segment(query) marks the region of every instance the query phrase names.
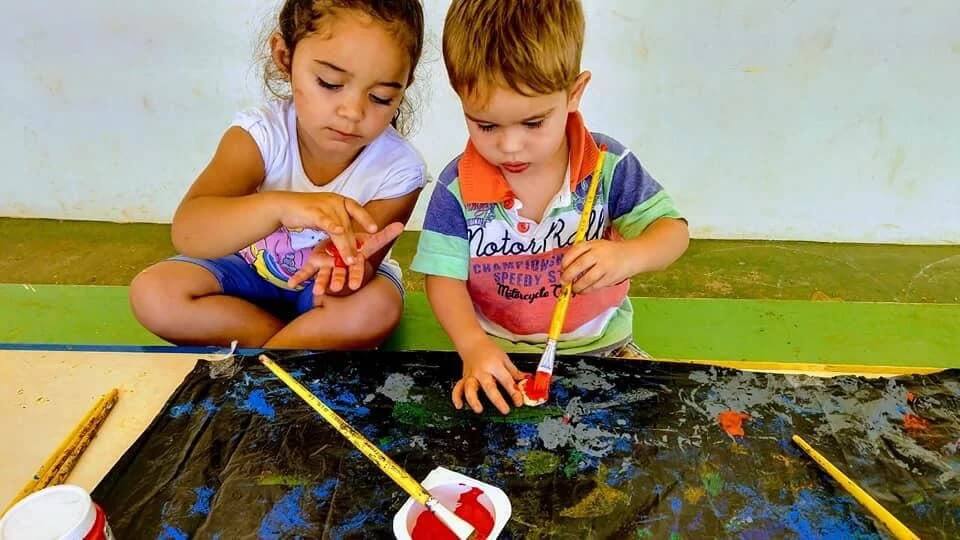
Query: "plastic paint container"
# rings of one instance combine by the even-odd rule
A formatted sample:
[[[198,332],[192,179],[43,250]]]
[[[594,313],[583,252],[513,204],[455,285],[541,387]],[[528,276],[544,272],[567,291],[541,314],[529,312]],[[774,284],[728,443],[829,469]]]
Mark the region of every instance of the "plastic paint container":
[[[493,516],[494,524],[488,539],[497,538],[509,520],[512,510],[511,504],[505,493],[499,488],[444,468],[438,467],[429,473],[421,484],[448,509],[455,510],[462,495],[475,487],[484,493],[476,500]],[[409,497],[406,502],[396,514],[394,520],[394,535],[400,540],[412,540],[411,534],[420,514],[429,510]]]
[[[9,510],[0,521],[0,540],[114,540],[104,512],[82,487],[71,485],[58,485],[41,490],[26,497]]]

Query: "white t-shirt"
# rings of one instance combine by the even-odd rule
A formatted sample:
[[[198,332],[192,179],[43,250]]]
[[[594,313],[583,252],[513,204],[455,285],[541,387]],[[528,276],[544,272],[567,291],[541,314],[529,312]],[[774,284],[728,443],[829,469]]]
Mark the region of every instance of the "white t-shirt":
[[[298,145],[296,111],[292,100],[273,100],[260,107],[239,113],[232,124],[246,130],[258,145],[265,167],[265,178],[258,191],[284,191],[314,193],[333,192],[355,200],[363,206],[371,201],[401,197],[423,187],[427,178],[425,161],[415,148],[391,126],[367,145],[347,168],[326,185],[318,186],[310,181],[303,168]],[[287,289],[286,282],[300,268],[315,246],[328,237],[324,232],[310,229],[292,230],[281,227],[278,231],[240,251],[240,255],[255,268],[262,277],[277,286]]]

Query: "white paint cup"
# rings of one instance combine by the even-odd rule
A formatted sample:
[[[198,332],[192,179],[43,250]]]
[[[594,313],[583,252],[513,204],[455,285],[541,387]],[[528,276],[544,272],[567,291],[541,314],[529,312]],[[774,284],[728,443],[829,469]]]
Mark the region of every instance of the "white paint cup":
[[[442,505],[452,511],[456,510],[460,496],[473,488],[479,488],[483,493],[478,499],[479,503],[490,512],[494,520],[494,526],[488,538],[496,539],[511,517],[512,508],[509,499],[501,489],[442,467],[437,467],[427,475],[422,484]],[[393,524],[395,537],[400,540],[412,540],[411,535],[419,515],[428,510],[422,505],[409,498],[395,516]]]
[[[114,540],[103,510],[93,502],[89,494],[81,487],[70,485],[58,485],[38,491],[26,497],[10,509],[0,521],[0,540]]]

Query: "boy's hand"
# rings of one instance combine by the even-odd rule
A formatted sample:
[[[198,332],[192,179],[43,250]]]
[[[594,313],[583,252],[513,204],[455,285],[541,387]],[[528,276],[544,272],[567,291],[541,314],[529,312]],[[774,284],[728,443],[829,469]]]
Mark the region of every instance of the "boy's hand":
[[[623,251],[622,243],[601,239],[573,245],[566,253],[562,261],[562,270],[561,280],[563,284],[572,283],[573,293],[587,293],[606,287],[618,284],[632,276]]]
[[[333,193],[279,193],[281,202],[279,207],[281,224],[290,229],[308,228],[322,230],[326,232],[348,265],[356,264],[357,252],[356,243],[357,239],[351,222],[356,221],[367,233],[375,233],[378,227],[372,216],[355,200]]]
[[[315,307],[322,305],[322,297],[328,292],[339,293],[346,284],[352,292],[357,290],[362,286],[366,272],[367,259],[394,241],[404,230],[403,224],[395,221],[375,234],[355,233],[360,247],[353,264],[345,266],[338,265],[336,256],[328,253],[329,240],[318,244],[299,271],[287,281],[288,286],[294,288],[311,279],[315,280],[313,290]]]
[[[487,397],[504,416],[510,412],[510,408],[501,394],[498,384],[503,387],[513,404],[518,407],[523,404],[522,394],[516,383],[527,375],[520,372],[504,352],[487,336],[483,336],[476,344],[460,352],[463,363],[463,376],[456,384],[452,393],[453,404],[458,410],[463,408],[464,398],[474,413],[481,413],[483,409],[477,391],[482,388]]]

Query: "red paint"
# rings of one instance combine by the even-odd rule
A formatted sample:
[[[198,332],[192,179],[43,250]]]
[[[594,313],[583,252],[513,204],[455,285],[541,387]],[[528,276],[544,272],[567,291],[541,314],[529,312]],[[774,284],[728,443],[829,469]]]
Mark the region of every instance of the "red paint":
[[[551,378],[552,378],[551,374],[539,371],[538,370],[533,378],[532,384],[528,382],[525,386],[525,392],[527,397],[535,401],[545,400],[548,396]]]
[[[106,521],[106,516],[102,508],[94,503],[94,507],[96,511],[95,521],[89,532],[84,536],[84,540],[105,540],[113,538],[112,534]]]
[[[907,394],[907,399],[908,403],[912,403],[916,398],[915,394],[912,392],[908,391]]]
[[[718,416],[718,422],[725,432],[732,437],[743,437],[745,434],[743,427],[743,421],[750,418],[748,414],[736,411],[723,411]]]
[[[326,253],[334,258],[334,263],[335,267],[342,268],[346,268],[347,266],[344,261],[335,245],[331,241],[325,249]],[[358,240],[356,242],[356,248],[359,250],[362,246],[362,242]]]
[[[908,430],[926,430],[929,426],[929,422],[921,417],[909,413],[904,416],[903,420],[904,428]]]
[[[483,493],[479,488],[474,487],[459,496],[457,507],[454,513],[472,525],[475,529],[475,539],[480,540],[485,540],[492,531],[494,526],[494,520],[492,515],[478,500]],[[456,536],[430,511],[424,511],[419,515],[411,534],[412,540],[457,540]]]

